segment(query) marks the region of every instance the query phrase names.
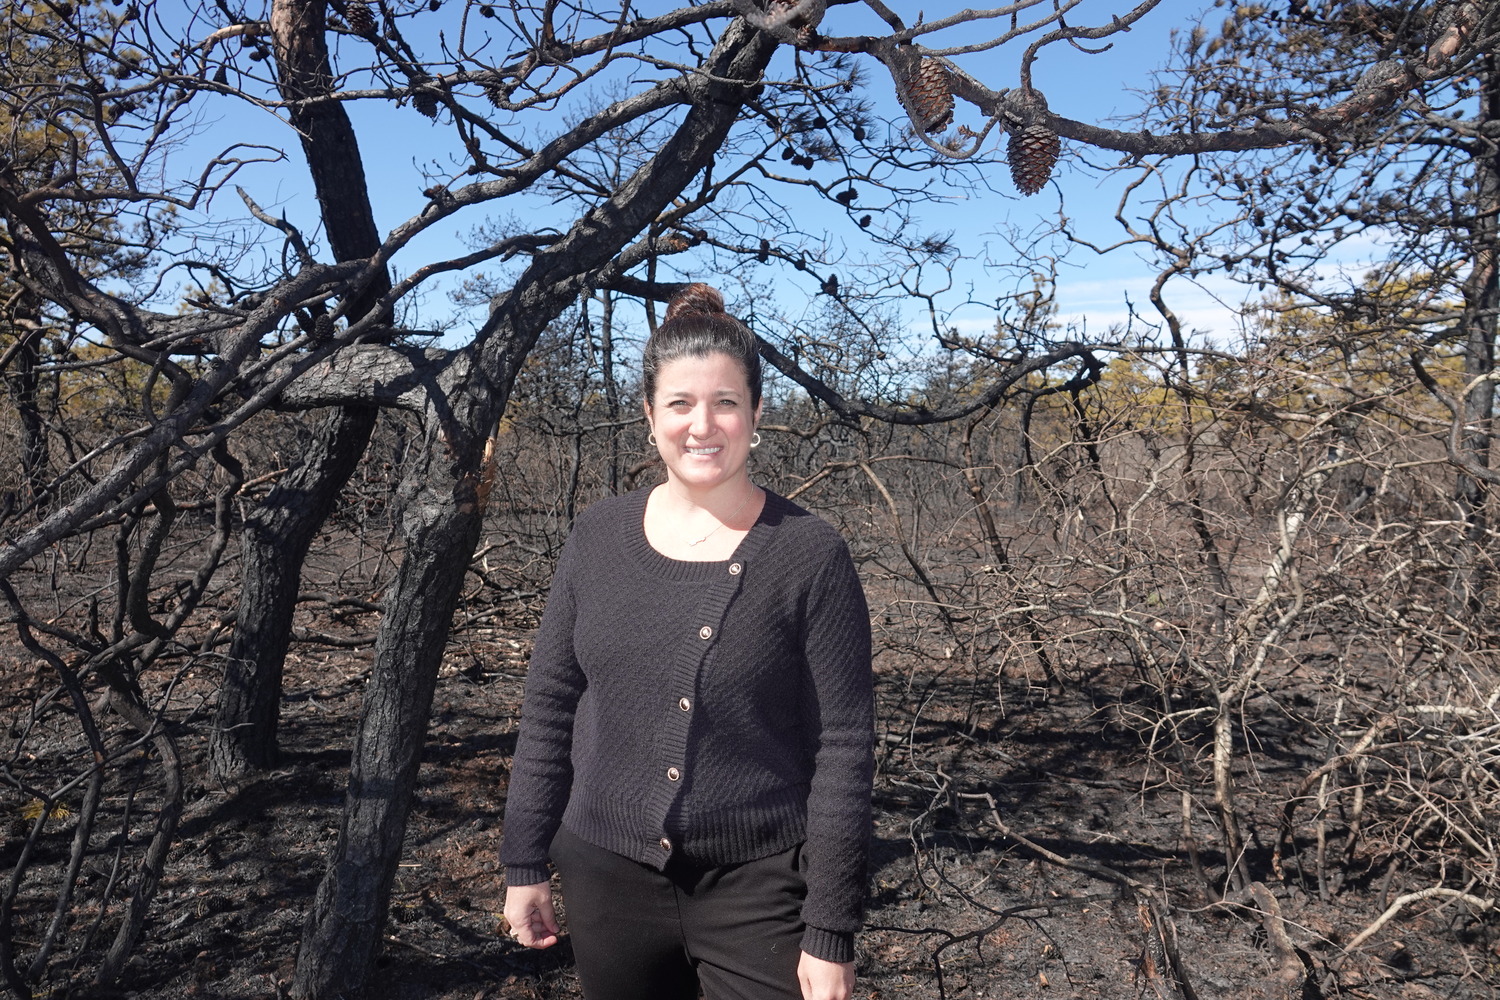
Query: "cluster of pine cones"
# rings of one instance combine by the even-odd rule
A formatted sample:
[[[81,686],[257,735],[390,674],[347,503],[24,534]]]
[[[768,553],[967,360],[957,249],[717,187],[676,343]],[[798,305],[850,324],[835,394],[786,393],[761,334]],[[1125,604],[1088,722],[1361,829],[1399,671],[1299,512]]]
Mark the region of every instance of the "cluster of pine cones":
[[[1060,152],[1060,139],[1039,114],[1011,127],[1007,156],[1013,180],[1018,190],[1029,196],[1041,190],[1050,178]],[[928,134],[940,132],[952,125],[955,105],[951,75],[941,60],[929,57],[920,59],[904,81],[915,113],[915,124]]]
[[[1014,183],[1021,194],[1031,195],[1040,191],[1050,178],[1060,152],[1060,141],[1056,133],[1039,116],[1010,127],[1007,156]],[[910,97],[917,127],[927,134],[942,132],[953,124],[955,103],[952,78],[944,62],[938,58],[925,57],[918,59],[903,81]],[[332,5],[354,33],[364,36],[373,34],[378,26],[368,0],[336,0]],[[427,93],[417,93],[413,99],[417,109],[430,117],[436,114],[436,97]],[[788,25],[798,32],[799,43],[812,43],[816,29],[809,20]],[[771,0],[772,9],[795,10],[798,0]]]

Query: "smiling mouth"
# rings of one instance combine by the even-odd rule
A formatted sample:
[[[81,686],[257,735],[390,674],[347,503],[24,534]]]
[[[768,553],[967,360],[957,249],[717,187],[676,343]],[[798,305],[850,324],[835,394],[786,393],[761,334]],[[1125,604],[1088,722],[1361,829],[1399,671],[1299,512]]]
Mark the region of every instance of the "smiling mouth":
[[[718,447],[707,447],[697,448],[689,447],[685,449],[688,454],[695,455],[710,455],[718,453],[721,449]]]

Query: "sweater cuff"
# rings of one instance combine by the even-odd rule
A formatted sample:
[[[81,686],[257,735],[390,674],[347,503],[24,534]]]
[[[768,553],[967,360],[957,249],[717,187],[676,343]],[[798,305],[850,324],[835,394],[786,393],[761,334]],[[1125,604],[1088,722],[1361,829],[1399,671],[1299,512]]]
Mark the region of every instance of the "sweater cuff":
[[[801,950],[812,957],[835,963],[846,963],[854,961],[854,932],[834,931],[807,925],[801,943]]]
[[[549,882],[550,878],[549,868],[544,864],[540,866],[505,866],[505,885],[515,887],[532,885]]]

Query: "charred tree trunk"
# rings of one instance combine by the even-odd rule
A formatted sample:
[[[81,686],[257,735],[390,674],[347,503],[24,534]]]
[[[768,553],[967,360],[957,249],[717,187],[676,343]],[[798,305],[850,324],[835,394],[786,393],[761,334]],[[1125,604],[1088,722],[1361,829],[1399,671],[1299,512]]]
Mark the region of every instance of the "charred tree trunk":
[[[465,402],[451,396],[428,407],[421,460],[410,464],[403,478],[399,500],[405,556],[386,598],[372,674],[365,694],[340,833],[327,875],[320,884],[305,929],[293,993],[306,997],[337,997],[358,991],[375,956],[401,852],[409,806],[417,777],[437,676],[461,583],[478,539],[493,466],[486,464],[484,443],[502,408],[498,400],[482,398],[456,412],[444,404]],[[462,381],[449,389],[456,395],[469,391]]]
[[[509,293],[499,297],[474,352],[448,357],[427,402],[423,455],[405,476],[398,500],[405,554],[387,599],[351,767],[350,786],[338,843],[307,919],[293,987],[294,996],[324,1000],[360,993],[376,953],[398,865],[437,675],[460,587],[478,538],[488,486],[483,469],[485,441],[499,422],[516,376],[542,330],[573,302],[593,276],[618,273],[651,252],[639,246],[618,260],[624,249],[714,158],[774,50],[775,41],[739,20],[728,28],[700,73],[684,82],[685,97],[693,104],[671,141],[534,261]]]
[[[332,510],[341,489],[358,464],[374,427],[375,409],[350,406],[333,411],[321,422],[311,453],[247,516],[241,543],[245,567],[236,623],[210,742],[210,762],[216,777],[232,777],[275,766],[278,750],[277,738],[283,671],[305,552]]]
[[[16,338],[12,362],[13,372],[6,379],[7,388],[16,407],[21,426],[21,458],[28,503],[44,503],[47,488],[49,455],[46,424],[41,415],[38,401],[39,379],[37,370],[42,333],[33,296],[23,292],[12,311],[11,324]]]
[[[618,424],[620,413],[620,393],[614,369],[614,354],[615,350],[613,325],[614,297],[612,292],[604,290],[600,297],[601,303],[600,336],[601,370],[608,415],[611,425],[609,433],[608,454],[607,487],[611,495],[619,494],[621,428]]]
[[[1466,384],[1471,387],[1462,400],[1462,430],[1459,446],[1464,462],[1478,469],[1489,469],[1495,399],[1495,382],[1489,377],[1495,370],[1497,315],[1500,310],[1500,146],[1489,133],[1476,139],[1474,215],[1470,230],[1472,268],[1465,293],[1464,370]],[[1481,476],[1460,472],[1455,496],[1464,522],[1464,544],[1456,548],[1453,599],[1458,614],[1483,605],[1488,576],[1481,563],[1488,544],[1487,483]],[[1480,121],[1490,125],[1500,122],[1500,78],[1496,55],[1486,55],[1480,77]]]
[[[278,750],[277,739],[283,668],[305,555],[367,447],[378,413],[373,407],[349,405],[330,412],[318,428],[312,450],[247,518],[243,535],[244,581],[210,748],[211,767],[218,777],[231,777],[274,766]],[[355,133],[341,103],[291,104],[291,122],[299,134],[314,183],[329,244],[338,261],[354,260],[374,254],[380,246]],[[291,101],[333,91],[322,0],[276,0],[270,18],[284,97]],[[349,306],[348,316],[362,316],[389,287],[388,278],[380,277]]]

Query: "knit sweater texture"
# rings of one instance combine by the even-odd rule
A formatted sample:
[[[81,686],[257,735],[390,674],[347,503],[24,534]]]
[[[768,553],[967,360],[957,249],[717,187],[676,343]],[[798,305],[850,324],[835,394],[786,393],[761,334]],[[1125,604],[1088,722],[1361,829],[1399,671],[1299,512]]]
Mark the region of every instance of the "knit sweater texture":
[[[805,842],[804,952],[831,961],[852,961],[853,937],[863,922],[873,774],[873,711],[870,624],[864,595],[843,538],[828,523],[769,491],[761,515],[728,561],[692,562],[663,557],[645,539],[643,519],[649,488],[599,501],[579,516],[559,560],[530,663],[508,793],[501,856],[509,885],[546,882],[549,845],[560,822],[584,840],[662,871],[674,856],[696,865],[717,866],[760,859]]]

